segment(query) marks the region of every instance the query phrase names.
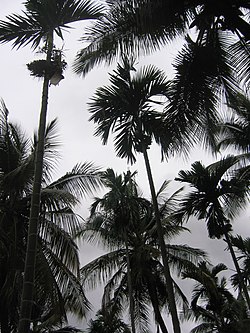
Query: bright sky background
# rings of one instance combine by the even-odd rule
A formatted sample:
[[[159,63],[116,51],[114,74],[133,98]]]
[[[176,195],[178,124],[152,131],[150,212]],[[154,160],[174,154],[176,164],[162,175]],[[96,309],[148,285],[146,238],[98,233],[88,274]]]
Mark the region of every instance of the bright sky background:
[[[117,172],[126,172],[128,167],[126,161],[116,157],[111,142],[106,146],[102,145],[100,139],[93,136],[94,130],[94,125],[88,121],[89,116],[86,105],[97,87],[108,83],[108,72],[112,72],[112,68],[105,67],[97,68],[88,74],[84,79],[76,76],[72,71],[70,67],[77,52],[83,45],[79,40],[84,28],[85,23],[77,23],[71,31],[65,33],[64,50],[68,67],[64,75],[65,79],[57,87],[51,86],[49,98],[48,121],[57,117],[59,121],[58,131],[60,140],[62,144],[61,151],[62,156],[55,177],[57,178],[71,169],[77,162],[91,161],[105,169],[110,166]],[[42,82],[30,76],[25,64],[39,58],[30,50],[29,46],[14,51],[10,44],[0,45],[1,54],[0,71],[0,96],[5,101],[10,113],[10,119],[21,125],[28,135],[32,136],[33,132],[37,127],[40,108]],[[190,163],[200,159],[206,166],[211,160],[208,154],[195,150],[190,160],[176,159],[161,163],[160,151],[156,146],[149,153],[157,189],[165,179],[173,179],[181,169],[189,169]],[[208,240],[205,225],[202,221],[187,224],[193,231],[192,235],[186,234],[178,239],[179,243],[188,244],[194,247],[200,247],[208,251],[214,264],[221,262],[228,264],[232,268],[228,253],[224,253],[225,243],[221,240]],[[171,75],[171,65],[178,43],[171,46],[154,55],[138,61],[138,68],[142,65],[151,63],[166,71],[167,76]],[[4,19],[6,15],[19,12],[23,8],[21,0],[1,0],[1,6],[0,19]],[[139,171],[137,180],[143,191],[145,196],[149,197],[149,191],[142,156],[138,156],[138,162],[130,169]],[[234,223],[234,234],[239,233],[243,236],[249,236],[249,212],[244,212]],[[81,251],[81,258],[83,265],[102,251],[90,246],[84,246]],[[91,197],[85,201],[80,209],[84,217],[87,217],[88,209],[91,202]],[[97,296],[95,292],[90,300],[97,304]],[[186,333],[193,324],[184,326]],[[62,47],[61,41],[57,46]],[[171,332],[171,324],[168,331]]]

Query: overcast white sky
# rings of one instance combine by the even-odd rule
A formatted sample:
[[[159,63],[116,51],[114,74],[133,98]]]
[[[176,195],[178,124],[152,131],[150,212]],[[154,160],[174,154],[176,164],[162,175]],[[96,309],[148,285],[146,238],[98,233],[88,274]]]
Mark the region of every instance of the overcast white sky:
[[[93,136],[94,128],[93,124],[88,121],[89,115],[87,109],[87,103],[97,87],[108,83],[108,72],[111,72],[112,68],[96,68],[83,79],[73,74],[70,67],[76,53],[83,45],[78,41],[84,28],[84,23],[78,23],[71,31],[65,34],[65,45],[64,45],[66,60],[69,66],[65,73],[65,79],[56,87],[52,86],[49,95],[48,121],[57,117],[59,121],[59,133],[62,144],[61,152],[62,158],[56,174],[56,178],[68,171],[78,162],[91,161],[104,168],[111,167],[119,173],[127,170],[127,161],[116,157],[111,143],[106,146],[102,146],[100,139]],[[18,50],[13,50],[10,44],[0,45],[1,50],[0,73],[0,96],[5,102],[10,112],[10,119],[20,124],[27,134],[32,135],[37,126],[40,109],[41,87],[41,82],[29,75],[26,64],[38,57],[30,50],[29,46]],[[208,164],[210,157],[197,151],[193,153],[189,162],[181,159],[160,163],[160,151],[155,146],[150,153],[155,181],[158,188],[165,179],[173,179],[180,169],[188,169],[191,162],[202,159],[203,164]],[[223,262],[228,263],[232,267],[228,253],[224,253],[225,244],[221,241],[208,240],[205,224],[201,222],[193,222],[188,225],[193,231],[192,235],[185,234],[181,239],[183,243],[207,249],[211,255],[214,263]],[[175,52],[176,46],[171,46],[152,56],[139,60],[139,66],[151,63],[166,71],[167,75],[171,75],[171,61]],[[1,0],[1,6],[0,19],[11,13],[19,12],[22,7],[22,0]],[[138,181],[146,196],[150,196],[142,157],[138,155],[138,163],[131,168],[138,171]],[[249,212],[244,212],[234,224],[234,231],[245,236],[249,236]],[[101,251],[88,246],[81,254],[82,263],[86,263]],[[81,210],[86,217],[88,205],[92,202],[90,198],[83,206]],[[185,331],[188,331],[188,324],[186,327]],[[169,325],[169,333],[172,330]]]

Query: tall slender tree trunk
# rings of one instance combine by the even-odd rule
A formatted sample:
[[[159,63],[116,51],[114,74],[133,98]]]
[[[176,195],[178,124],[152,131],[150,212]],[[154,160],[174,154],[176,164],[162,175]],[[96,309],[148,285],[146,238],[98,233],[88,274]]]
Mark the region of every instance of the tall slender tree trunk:
[[[127,270],[128,287],[129,299],[129,311],[130,315],[131,327],[132,333],[136,333],[135,321],[134,312],[134,305],[132,287],[132,282],[131,271],[131,267],[129,255],[128,240],[127,233],[125,230],[125,240],[126,252]]]
[[[20,316],[18,326],[18,333],[28,333],[30,330],[31,319],[33,303],[33,296],[35,273],[37,246],[37,241],[39,221],[41,190],[41,186],[43,170],[44,147],[47,111],[48,103],[49,81],[50,79],[48,71],[45,71],[45,75],[43,85],[41,107],[38,135],[38,139],[35,157],[35,166],[33,188],[31,200],[31,204],[29,222],[27,245],[25,262],[23,286],[21,304]],[[53,34],[52,32],[48,35],[47,42],[47,53],[46,58],[48,64],[51,60],[53,45]]]
[[[172,319],[173,328],[175,333],[179,333],[181,332],[179,320],[177,310],[174,292],[173,284],[169,266],[168,259],[165,242],[164,240],[163,231],[161,223],[160,215],[154,183],[148,156],[146,148],[142,147],[143,154],[147,173],[150,188],[155,216],[157,227],[157,231],[159,242],[162,259],[163,262],[164,274],[166,281],[168,295],[169,307]]]
[[[1,333],[9,333],[11,332],[9,324],[9,319],[8,310],[7,308],[5,309],[1,309],[0,327],[0,329]]]
[[[152,285],[151,281],[147,281],[147,286],[149,294],[154,311],[155,315],[156,322],[157,322],[161,329],[162,333],[168,333],[168,331],[163,319],[159,308],[159,304],[157,296],[156,288]]]
[[[243,293],[245,297],[246,302],[249,310],[250,310],[250,300],[248,291],[245,283],[244,282],[240,268],[234,251],[230,238],[227,232],[224,232],[224,235],[230,252],[235,268],[238,276],[240,289]],[[224,222],[223,225],[224,227]]]

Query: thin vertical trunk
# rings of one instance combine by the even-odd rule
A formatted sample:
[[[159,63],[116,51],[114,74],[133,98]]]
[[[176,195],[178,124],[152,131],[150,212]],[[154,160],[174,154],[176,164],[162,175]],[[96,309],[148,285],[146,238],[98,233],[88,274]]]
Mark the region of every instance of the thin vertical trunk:
[[[126,252],[127,270],[128,287],[129,299],[129,311],[130,315],[131,327],[132,333],[136,333],[135,323],[134,312],[134,305],[132,288],[132,284],[131,269],[130,260],[129,255],[128,242],[127,232],[125,230],[125,240]]]
[[[41,186],[43,169],[44,147],[47,111],[48,103],[49,81],[50,78],[48,73],[46,72],[44,77],[42,95],[40,118],[39,122],[38,139],[35,158],[35,166],[33,188],[31,200],[31,207],[30,212],[28,234],[26,254],[25,262],[24,275],[20,315],[18,326],[18,333],[26,333],[30,331],[31,318],[33,302],[33,294],[35,274],[36,257],[37,247],[37,239],[39,220],[41,190]],[[53,48],[53,34],[52,32],[48,35],[47,44],[47,54],[46,58],[47,62],[50,62]]]
[[[7,308],[5,309],[2,308],[1,311],[0,325],[0,329],[1,333],[10,333],[11,331],[9,325],[9,319],[8,310]]]
[[[143,146],[143,154],[149,183],[155,215],[155,218],[157,226],[157,230],[162,259],[163,262],[164,274],[166,280],[168,296],[169,306],[170,312],[171,314],[174,333],[179,333],[181,332],[179,320],[178,316],[172,279],[170,272],[167,253],[163,233],[161,222],[159,209],[153,180],[151,169],[146,148]]]
[[[162,333],[168,333],[168,331],[160,312],[158,299],[157,296],[156,288],[152,286],[151,281],[147,281],[147,286],[150,298],[154,311],[156,321],[159,325],[161,329]]]
[[[247,301],[248,308],[250,311],[250,300],[248,291],[243,279],[241,271],[235,254],[230,238],[227,232],[224,232],[224,235],[233,261],[236,271],[238,275],[240,289],[241,289],[245,297],[246,303]]]

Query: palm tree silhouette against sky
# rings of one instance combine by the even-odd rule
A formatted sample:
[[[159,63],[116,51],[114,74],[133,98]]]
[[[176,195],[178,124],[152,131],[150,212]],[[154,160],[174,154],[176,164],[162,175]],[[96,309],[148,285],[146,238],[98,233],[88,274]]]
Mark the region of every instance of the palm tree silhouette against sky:
[[[247,70],[247,63],[249,63],[249,54],[247,50],[247,42],[250,38],[250,29],[249,18],[247,14],[249,11],[249,4],[248,0],[239,1],[235,0],[231,1],[224,0],[218,1],[182,1],[174,2],[170,0],[142,0],[138,1],[134,0],[112,0],[108,2],[108,10],[104,16],[97,21],[93,25],[84,35],[84,40],[89,44],[79,52],[75,64],[75,70],[80,74],[85,74],[94,67],[103,62],[110,63],[125,54],[132,54],[143,56],[161,48],[168,44],[175,39],[190,33],[190,29],[194,28],[197,32],[195,38],[197,44],[207,43],[210,37],[216,37],[212,33],[226,31],[229,45],[234,43],[233,36],[240,40],[240,45],[237,54],[231,54],[232,57],[236,56],[240,63]],[[212,47],[217,48],[215,40]],[[244,52],[244,56],[240,55],[240,51]],[[212,60],[207,57],[208,64]]]
[[[52,60],[54,44],[54,35],[56,34],[59,38],[63,38],[63,30],[67,28],[69,24],[78,21],[94,19],[100,16],[101,7],[89,1],[73,0],[67,0],[63,1],[57,0],[28,0],[24,2],[25,10],[22,14],[17,14],[9,15],[5,21],[0,21],[0,43],[12,42],[13,46],[18,48],[30,44],[33,49],[37,49],[40,44],[45,42],[46,59],[44,71],[40,118],[39,122],[38,141],[35,163],[35,174],[30,216],[29,231],[23,289],[19,326],[18,333],[24,333],[29,331],[32,308],[32,299],[35,267],[38,221],[40,205],[41,187],[43,165],[44,143],[45,132],[48,101],[49,83],[51,76],[49,68]]]
[[[232,247],[233,246],[235,248],[237,256],[237,261],[238,259],[241,268],[242,274],[242,276],[247,287],[248,286],[249,288],[250,280],[250,238],[248,237],[244,238],[239,235],[235,236],[231,236]],[[233,285],[235,286],[239,286],[239,279],[237,275],[238,274],[236,274],[232,276]]]
[[[110,232],[119,235],[122,241],[125,241],[127,268],[128,291],[129,299],[129,310],[132,333],[136,333],[133,295],[132,291],[131,266],[129,254],[128,233],[133,224],[135,224],[139,217],[140,211],[139,207],[140,203],[137,193],[137,187],[134,181],[134,176],[129,171],[123,175],[116,175],[112,169],[108,169],[102,176],[103,182],[109,190],[103,198],[97,198],[91,207],[91,219],[93,218],[97,220],[97,226],[103,224],[107,223],[106,227],[108,227]],[[104,211],[104,214],[98,214],[98,211]],[[117,240],[117,244],[119,247],[119,240]]]
[[[151,202],[138,195],[139,191],[132,190],[136,183],[129,173],[124,175],[127,180],[121,187],[121,174],[115,177],[112,169],[104,173],[104,182],[110,190],[101,198],[96,198],[92,206],[92,213],[90,218],[84,225],[82,232],[83,239],[103,244],[108,252],[82,267],[81,272],[84,284],[92,286],[100,281],[105,284],[102,302],[103,308],[116,305],[117,309],[124,308],[128,301],[130,305],[130,283],[132,288],[133,305],[132,309],[135,323],[140,332],[148,332],[148,317],[149,305],[152,305],[156,322],[164,333],[169,332],[161,312],[165,306],[169,307],[163,266],[161,260],[161,254],[159,249],[157,229],[155,221],[154,210]],[[170,195],[166,194],[169,182],[164,182],[158,194],[158,198],[161,198],[160,212],[163,225],[164,238],[170,239],[186,229],[170,223],[171,213],[177,209],[179,190]],[[166,245],[171,267],[177,270],[178,274],[191,263],[196,263],[205,257],[204,251],[183,245],[168,244]],[[176,281],[173,281],[175,292],[185,307],[187,301]],[[124,192],[124,185],[128,188]],[[126,208],[130,207],[129,212]],[[123,231],[126,226],[126,232]]]
[[[102,137],[102,142],[106,145],[110,132],[115,133],[114,144],[118,156],[124,158],[133,164],[136,153],[142,153],[146,168],[158,232],[159,244],[161,251],[169,298],[169,305],[175,333],[180,333],[180,328],[171,275],[170,273],[160,217],[152,173],[147,151],[150,147],[153,139],[160,146],[163,154],[171,154],[176,141],[173,135],[169,136],[163,120],[162,112],[157,110],[163,103],[156,98],[167,98],[168,94],[169,83],[162,71],[153,66],[146,66],[136,73],[134,66],[134,60],[130,59],[125,56],[122,65],[118,64],[117,69],[110,77],[111,86],[98,88],[89,105],[89,110],[92,114],[90,120],[97,124],[97,128],[95,134]],[[133,71],[136,75],[131,75]]]
[[[100,184],[98,170],[88,163],[76,165],[72,170],[57,180],[51,181],[53,172],[55,168],[58,155],[58,140],[56,130],[57,121],[52,121],[46,128],[42,186],[41,191],[41,212],[39,220],[34,293],[34,306],[32,312],[32,321],[37,330],[40,325],[53,327],[66,319],[66,311],[70,311],[80,316],[84,316],[89,306],[79,280],[79,265],[78,248],[72,238],[78,229],[80,223],[74,210],[79,198]],[[34,136],[34,142],[28,139],[20,127],[8,120],[9,112],[2,101],[0,116],[0,234],[0,246],[1,250],[0,263],[1,278],[0,283],[0,323],[1,331],[7,333],[17,330],[26,251],[30,205],[34,175],[34,159],[37,142],[37,135]]]
[[[203,219],[206,221],[208,233],[210,238],[220,238],[224,236],[240,281],[240,288],[250,309],[250,301],[248,291],[241,275],[241,271],[230,240],[230,232],[232,228],[230,221],[246,206],[247,200],[247,195],[249,188],[247,182],[229,173],[232,168],[238,163],[237,157],[232,156],[228,156],[206,167],[199,162],[193,163],[190,171],[180,171],[176,180],[181,182],[185,182],[191,185],[191,189],[185,196],[177,214],[178,218],[188,219],[192,215],[197,216],[198,220]]]
[[[227,100],[232,93],[239,90],[240,82],[244,82],[247,88],[249,84],[249,70],[250,60],[248,47],[250,32],[250,26],[248,17],[245,12],[249,11],[249,5],[247,1],[222,1],[218,3],[214,1],[180,1],[176,2],[165,0],[144,0],[140,1],[129,0],[125,1],[109,1],[107,12],[89,28],[82,39],[89,44],[79,52],[74,65],[75,72],[83,76],[96,66],[104,62],[108,65],[117,59],[122,59],[125,53],[140,58],[162,48],[174,40],[184,39],[184,46],[178,50],[178,54],[173,64],[175,75],[172,85],[170,102],[165,111],[169,130],[177,138],[178,133],[179,145],[186,146],[203,142],[206,149],[209,144],[214,150],[216,142],[214,132],[218,118],[218,111],[222,106],[222,101]]]
[[[246,330],[249,324],[249,319],[247,319],[247,314],[245,304],[240,299],[236,299],[227,287],[227,282],[225,277],[219,278],[219,274],[228,268],[223,264],[218,264],[215,266],[211,266],[204,262],[202,262],[196,267],[183,273],[183,279],[190,279],[194,280],[195,284],[192,295],[191,308],[189,314],[191,317],[193,314],[196,321],[200,322],[196,327],[192,329],[190,333],[201,332],[211,332],[215,331],[219,333],[230,332],[240,333]]]

